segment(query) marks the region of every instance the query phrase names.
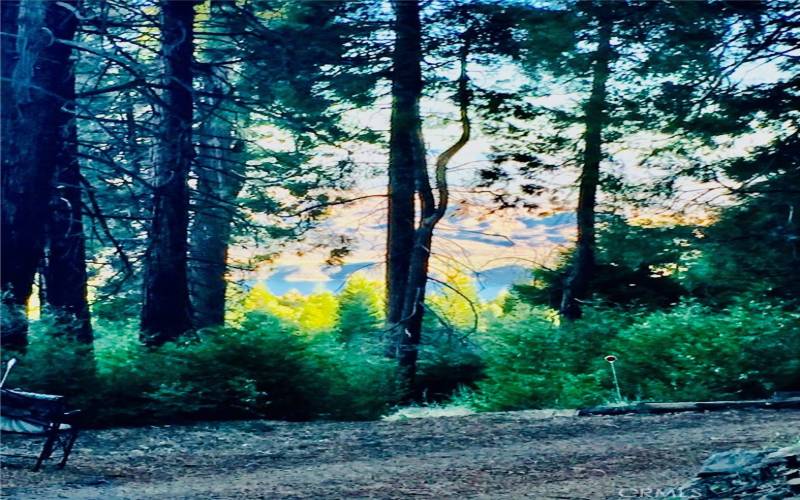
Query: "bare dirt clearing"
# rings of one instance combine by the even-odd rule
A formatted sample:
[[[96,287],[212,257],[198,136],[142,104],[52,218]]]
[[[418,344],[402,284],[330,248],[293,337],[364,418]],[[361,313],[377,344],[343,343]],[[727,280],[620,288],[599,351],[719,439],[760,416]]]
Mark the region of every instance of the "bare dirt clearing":
[[[737,447],[756,448],[785,445],[800,440],[800,411],[753,411],[537,419],[532,412],[509,412],[445,418],[412,419],[394,422],[324,423],[292,423],[265,421],[230,422],[86,431],[79,437],[74,454],[64,471],[47,464],[43,472],[30,473],[31,460],[4,457],[2,470],[3,496],[14,498],[146,499],[153,498],[493,498],[615,498],[667,486],[679,486],[694,475],[702,461],[712,453]],[[4,438],[3,453],[32,453],[38,441],[13,437]]]

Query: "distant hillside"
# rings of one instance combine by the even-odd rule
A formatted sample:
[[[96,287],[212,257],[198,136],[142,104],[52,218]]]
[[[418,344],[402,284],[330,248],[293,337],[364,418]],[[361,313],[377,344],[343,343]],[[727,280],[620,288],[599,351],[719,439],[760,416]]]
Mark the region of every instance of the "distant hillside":
[[[475,277],[481,299],[492,299],[515,283],[522,282],[530,277],[529,269],[538,263],[545,264],[551,261],[559,248],[570,240],[574,232],[574,215],[570,213],[559,213],[545,217],[532,217],[528,213],[485,216],[478,210],[460,208],[449,212],[438,228],[433,250],[432,272],[441,275],[452,267]],[[345,207],[323,222],[310,239],[312,243],[322,243],[333,236],[345,235],[352,241],[351,252],[345,264],[339,267],[325,266],[325,252],[305,252],[301,255],[287,254],[271,267],[261,271],[258,278],[275,294],[283,294],[293,289],[305,295],[322,290],[335,292],[341,289],[349,275],[360,272],[373,279],[383,279],[383,259],[385,246],[385,214],[379,204],[361,203]]]
[[[269,290],[274,294],[281,295],[293,290],[305,295],[324,290],[330,291],[335,293],[341,290],[350,275],[357,272],[362,273],[373,279],[381,279],[383,275],[383,265],[379,262],[359,262],[333,268],[320,268],[321,274],[325,279],[308,280],[303,272],[302,266],[292,265],[277,266],[272,274],[263,281]],[[491,300],[509,288],[511,284],[523,282],[530,277],[530,268],[518,265],[506,265],[482,271],[470,273],[474,278],[479,295],[483,300]],[[432,289],[437,289],[436,285],[432,285]]]

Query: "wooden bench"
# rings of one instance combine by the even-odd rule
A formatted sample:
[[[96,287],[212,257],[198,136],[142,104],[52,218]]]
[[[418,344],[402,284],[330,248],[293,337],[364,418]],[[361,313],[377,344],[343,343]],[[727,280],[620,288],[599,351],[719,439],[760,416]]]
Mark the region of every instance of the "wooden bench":
[[[64,396],[33,393],[12,389],[0,388],[0,432],[18,434],[34,437],[43,437],[44,441],[42,449],[37,458],[33,471],[39,471],[43,461],[51,458],[57,447],[63,452],[58,467],[63,467],[66,463],[78,434],[75,418],[79,411],[67,411]]]

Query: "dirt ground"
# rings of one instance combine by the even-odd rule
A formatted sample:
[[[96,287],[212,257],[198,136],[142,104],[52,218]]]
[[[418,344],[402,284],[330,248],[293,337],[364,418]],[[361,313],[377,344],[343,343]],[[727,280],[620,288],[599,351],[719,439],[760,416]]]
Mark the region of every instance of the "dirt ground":
[[[549,498],[577,499],[655,497],[659,488],[679,486],[694,475],[702,461],[711,453],[738,447],[757,448],[785,445],[800,440],[800,411],[767,411],[763,410],[603,417],[560,417],[543,419],[537,412],[492,413],[458,417],[411,419],[392,422],[343,423],[339,422],[293,423],[266,421],[228,422],[86,431],[80,435],[74,453],[64,471],[47,464],[43,472],[30,473],[31,460],[4,456],[2,470],[2,496],[11,498],[142,499],[217,498],[484,498],[488,499]],[[3,453],[32,453],[34,440],[4,437]]]

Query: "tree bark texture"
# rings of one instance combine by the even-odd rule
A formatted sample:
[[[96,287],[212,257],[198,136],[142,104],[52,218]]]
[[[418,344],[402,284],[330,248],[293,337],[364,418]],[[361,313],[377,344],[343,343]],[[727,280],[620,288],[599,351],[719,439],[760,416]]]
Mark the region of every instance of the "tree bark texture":
[[[581,317],[581,301],[590,294],[589,286],[595,267],[595,218],[596,200],[600,176],[600,164],[602,160],[602,135],[605,122],[607,91],[607,82],[609,77],[612,52],[610,41],[612,34],[611,20],[599,15],[598,43],[592,68],[592,86],[590,96],[585,106],[584,156],[580,181],[577,214],[577,245],[570,270],[565,280],[560,307],[560,314],[567,319],[573,320]]]
[[[73,39],[77,24],[73,10],[63,5],[75,2],[45,2],[34,0],[2,1],[3,46],[2,135],[2,237],[3,250],[0,265],[2,280],[3,302],[6,307],[2,340],[5,347],[24,346],[27,342],[27,325],[25,307],[31,294],[37,268],[42,258],[46,240],[46,224],[53,195],[53,187],[62,162],[69,156],[69,143],[75,136],[69,129],[75,125],[69,101],[74,95],[74,75],[72,71],[71,48],[57,41]]]
[[[198,160],[195,164],[195,175],[197,179],[193,218],[190,228],[190,289],[195,328],[202,328],[222,325],[224,321],[227,282],[226,277],[228,252],[233,221],[236,211],[236,199],[244,184],[245,169],[241,155],[242,143],[235,135],[232,125],[233,117],[219,116],[223,90],[218,84],[225,75],[220,71],[213,71],[207,79],[206,92],[211,95],[199,109],[204,117],[199,133]]]
[[[420,202],[420,220],[414,232],[414,241],[407,276],[403,305],[402,316],[395,331],[395,342],[401,379],[410,395],[414,395],[419,346],[421,342],[429,267],[434,232],[436,226],[445,215],[449,204],[449,190],[447,182],[447,167],[450,161],[469,141],[471,130],[468,109],[470,100],[469,83],[467,72],[468,39],[466,39],[461,52],[460,61],[460,74],[457,87],[457,95],[460,113],[461,132],[459,138],[436,159],[435,178],[438,201],[435,197],[426,166],[417,170],[415,175],[416,187]]]
[[[394,2],[396,35],[393,58],[391,129],[390,134],[388,203],[388,221],[386,261],[387,301],[387,325],[396,325],[402,318],[411,254],[414,243],[415,219],[415,187],[417,171],[426,170],[426,156],[423,138],[419,104],[423,86],[421,67],[422,50],[421,43],[420,7],[417,1],[398,0]]]
[[[149,244],[144,261],[144,288],[141,321],[142,342],[150,346],[157,346],[176,339],[191,328],[191,316],[187,272],[187,236],[189,217],[188,175],[193,158],[192,129],[193,102],[192,83],[194,1],[166,0],[161,2],[161,33],[164,86],[161,122],[155,154],[152,217],[148,238]]]
[[[77,153],[77,128],[75,116],[75,77],[73,60],[69,59],[64,69],[65,74],[59,94],[64,98],[65,105],[53,118],[62,132],[63,141],[58,152],[55,184],[50,205],[50,215],[47,226],[47,254],[45,276],[47,291],[45,295],[48,312],[53,315],[62,332],[80,342],[90,344],[93,340],[87,296],[87,280],[84,227],[82,217],[82,186],[80,168]]]

